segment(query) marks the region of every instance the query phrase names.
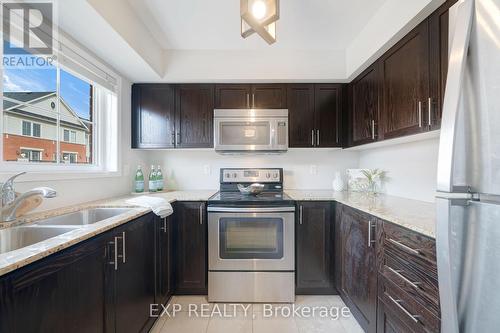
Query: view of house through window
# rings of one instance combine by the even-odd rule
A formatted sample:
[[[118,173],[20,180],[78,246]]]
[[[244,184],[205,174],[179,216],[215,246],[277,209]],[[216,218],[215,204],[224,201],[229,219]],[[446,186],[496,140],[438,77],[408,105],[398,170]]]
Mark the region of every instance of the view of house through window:
[[[93,158],[93,94],[94,90],[91,84],[62,68],[50,65],[42,68],[27,67],[13,68],[4,68],[3,73],[3,159],[7,161],[49,163],[93,164]]]

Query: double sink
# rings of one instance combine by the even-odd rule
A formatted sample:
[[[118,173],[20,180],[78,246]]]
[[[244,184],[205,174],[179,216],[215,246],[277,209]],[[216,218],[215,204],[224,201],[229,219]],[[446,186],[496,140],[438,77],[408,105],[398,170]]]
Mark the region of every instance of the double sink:
[[[37,221],[33,224],[29,225],[12,227],[0,230],[0,254],[12,251],[29,246],[74,230],[79,229],[87,225],[90,225],[131,211],[131,208],[90,208],[74,212]]]

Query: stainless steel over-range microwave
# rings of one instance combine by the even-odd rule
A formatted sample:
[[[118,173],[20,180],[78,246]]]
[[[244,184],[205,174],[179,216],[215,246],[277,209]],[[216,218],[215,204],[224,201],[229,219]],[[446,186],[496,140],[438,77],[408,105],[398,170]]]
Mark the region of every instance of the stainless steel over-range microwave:
[[[214,132],[215,150],[219,152],[285,152],[288,148],[288,109],[214,109]]]

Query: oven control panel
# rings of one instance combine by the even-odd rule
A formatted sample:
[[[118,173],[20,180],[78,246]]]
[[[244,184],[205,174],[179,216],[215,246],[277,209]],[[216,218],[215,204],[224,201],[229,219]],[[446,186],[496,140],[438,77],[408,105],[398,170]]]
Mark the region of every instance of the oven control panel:
[[[282,183],[282,169],[278,168],[259,169],[253,168],[254,169],[245,168],[239,169],[229,168],[227,169],[221,169],[221,183],[250,183],[254,182],[265,183]]]

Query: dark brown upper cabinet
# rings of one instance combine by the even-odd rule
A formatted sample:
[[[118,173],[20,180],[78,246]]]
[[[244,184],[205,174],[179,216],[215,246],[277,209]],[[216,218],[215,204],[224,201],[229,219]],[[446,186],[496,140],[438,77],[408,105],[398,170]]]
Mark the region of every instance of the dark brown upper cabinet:
[[[314,136],[315,127],[314,116],[314,84],[289,84],[288,87],[287,92],[289,119],[289,146],[299,148],[314,147],[315,143]]]
[[[215,90],[215,106],[219,109],[240,109],[249,108],[272,109],[279,109],[286,108],[286,85],[282,84],[217,84]]]
[[[426,19],[388,51],[380,60],[380,65],[382,85],[382,102],[381,113],[382,121],[380,131],[383,139],[387,139],[421,132],[426,129],[427,119],[426,113],[429,94],[429,36],[428,23]]]
[[[174,89],[172,85],[164,84],[134,84],[132,87],[132,148],[173,148],[175,145],[175,120],[174,97]]]
[[[289,146],[298,148],[311,147],[341,147],[340,132],[343,84],[290,84],[287,91],[289,116]]]
[[[377,130],[379,125],[379,78],[378,63],[375,63],[358,76],[354,81],[349,84],[348,92],[349,96],[349,122],[351,130],[350,133],[350,144],[353,146],[372,142],[376,140],[378,136]]]
[[[176,140],[175,144],[177,148],[208,148],[213,147],[213,120],[214,98],[214,86],[209,84],[184,84],[182,85],[177,85],[175,91],[176,131]]]
[[[250,108],[251,106],[250,96],[251,92],[251,84],[219,84],[215,86],[215,104],[216,108],[221,109],[233,109]]]
[[[134,84],[132,88],[132,148],[206,148],[213,147],[213,120],[214,98],[214,86],[209,84],[181,84],[177,85],[167,84]]]
[[[333,257],[334,253],[334,215],[332,202],[317,202],[310,201],[306,202],[298,202],[298,208],[299,212],[296,225],[296,294],[332,294],[336,293],[334,279],[334,262]]]
[[[314,97],[315,107],[316,140],[315,145],[317,147],[341,147],[340,137],[341,133],[340,132],[342,101],[342,94],[343,84],[316,84]]]
[[[431,130],[440,129],[444,96],[448,67],[449,45],[448,40],[449,28],[448,30],[449,18],[448,11],[451,6],[455,4],[458,0],[447,0],[444,4],[433,13],[429,18],[430,58],[430,94],[428,102],[428,125]]]

